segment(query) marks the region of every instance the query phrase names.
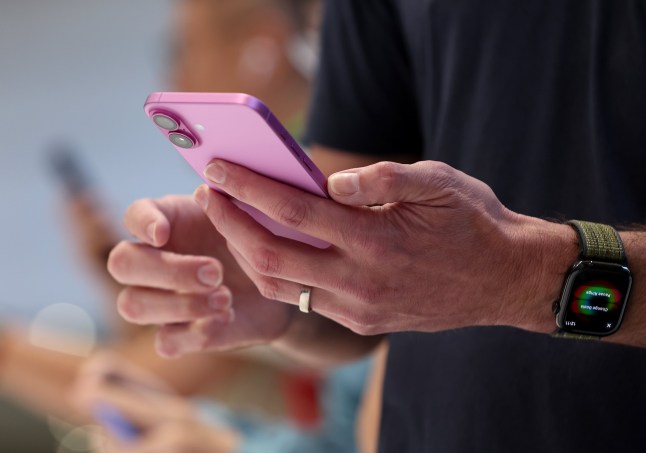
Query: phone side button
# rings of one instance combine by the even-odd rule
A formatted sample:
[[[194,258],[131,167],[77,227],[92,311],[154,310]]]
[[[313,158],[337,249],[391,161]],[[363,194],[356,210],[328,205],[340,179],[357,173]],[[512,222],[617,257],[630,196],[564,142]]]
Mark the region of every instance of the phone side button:
[[[304,165],[309,171],[310,172],[312,172],[312,170],[306,161],[303,159],[302,161]]]

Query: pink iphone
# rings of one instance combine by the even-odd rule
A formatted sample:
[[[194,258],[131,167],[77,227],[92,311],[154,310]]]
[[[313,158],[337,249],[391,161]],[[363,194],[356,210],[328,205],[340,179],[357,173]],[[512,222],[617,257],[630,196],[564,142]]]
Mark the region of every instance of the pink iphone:
[[[147,115],[203,180],[212,188],[217,188],[203,176],[203,168],[215,157],[244,166],[258,173],[322,197],[327,197],[326,178],[265,105],[259,100],[249,95],[238,93],[185,93],[157,92],[149,95],[144,106]],[[249,205],[234,200],[234,202],[274,234],[303,242],[321,248],[327,247],[329,243],[278,224]]]

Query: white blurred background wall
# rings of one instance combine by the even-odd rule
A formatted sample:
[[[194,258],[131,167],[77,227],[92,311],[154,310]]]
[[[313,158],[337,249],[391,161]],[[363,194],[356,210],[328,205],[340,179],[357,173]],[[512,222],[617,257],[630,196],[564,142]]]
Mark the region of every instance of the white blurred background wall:
[[[62,191],[47,166],[46,148],[53,141],[63,141],[75,147],[118,222],[128,204],[135,198],[193,191],[199,181],[149,123],[141,108],[148,93],[166,88],[164,73],[170,40],[170,0],[109,1],[87,0],[0,0],[0,314],[0,318],[18,316],[28,322],[44,309],[55,304],[72,304],[84,310],[99,324],[105,313],[100,298],[73,250],[62,208]],[[64,328],[74,329],[74,316],[59,313],[52,318]]]

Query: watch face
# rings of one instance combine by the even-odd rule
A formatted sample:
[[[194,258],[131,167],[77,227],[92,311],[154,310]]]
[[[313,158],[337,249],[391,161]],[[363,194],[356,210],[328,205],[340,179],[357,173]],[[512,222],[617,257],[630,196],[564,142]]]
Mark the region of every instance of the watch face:
[[[560,307],[559,324],[562,329],[575,333],[598,335],[608,335],[618,329],[621,321],[630,289],[632,280],[629,270],[624,266],[605,263],[587,262],[579,262],[567,279]]]

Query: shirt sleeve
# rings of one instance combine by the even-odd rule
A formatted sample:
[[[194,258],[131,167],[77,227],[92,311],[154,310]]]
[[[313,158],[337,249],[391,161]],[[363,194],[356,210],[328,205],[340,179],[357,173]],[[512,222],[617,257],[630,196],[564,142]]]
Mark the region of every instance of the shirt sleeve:
[[[422,154],[422,143],[415,97],[413,76],[396,8],[389,1],[377,0],[330,0],[325,2],[321,33],[321,55],[305,137],[306,143],[314,143],[355,153],[375,155]]]

